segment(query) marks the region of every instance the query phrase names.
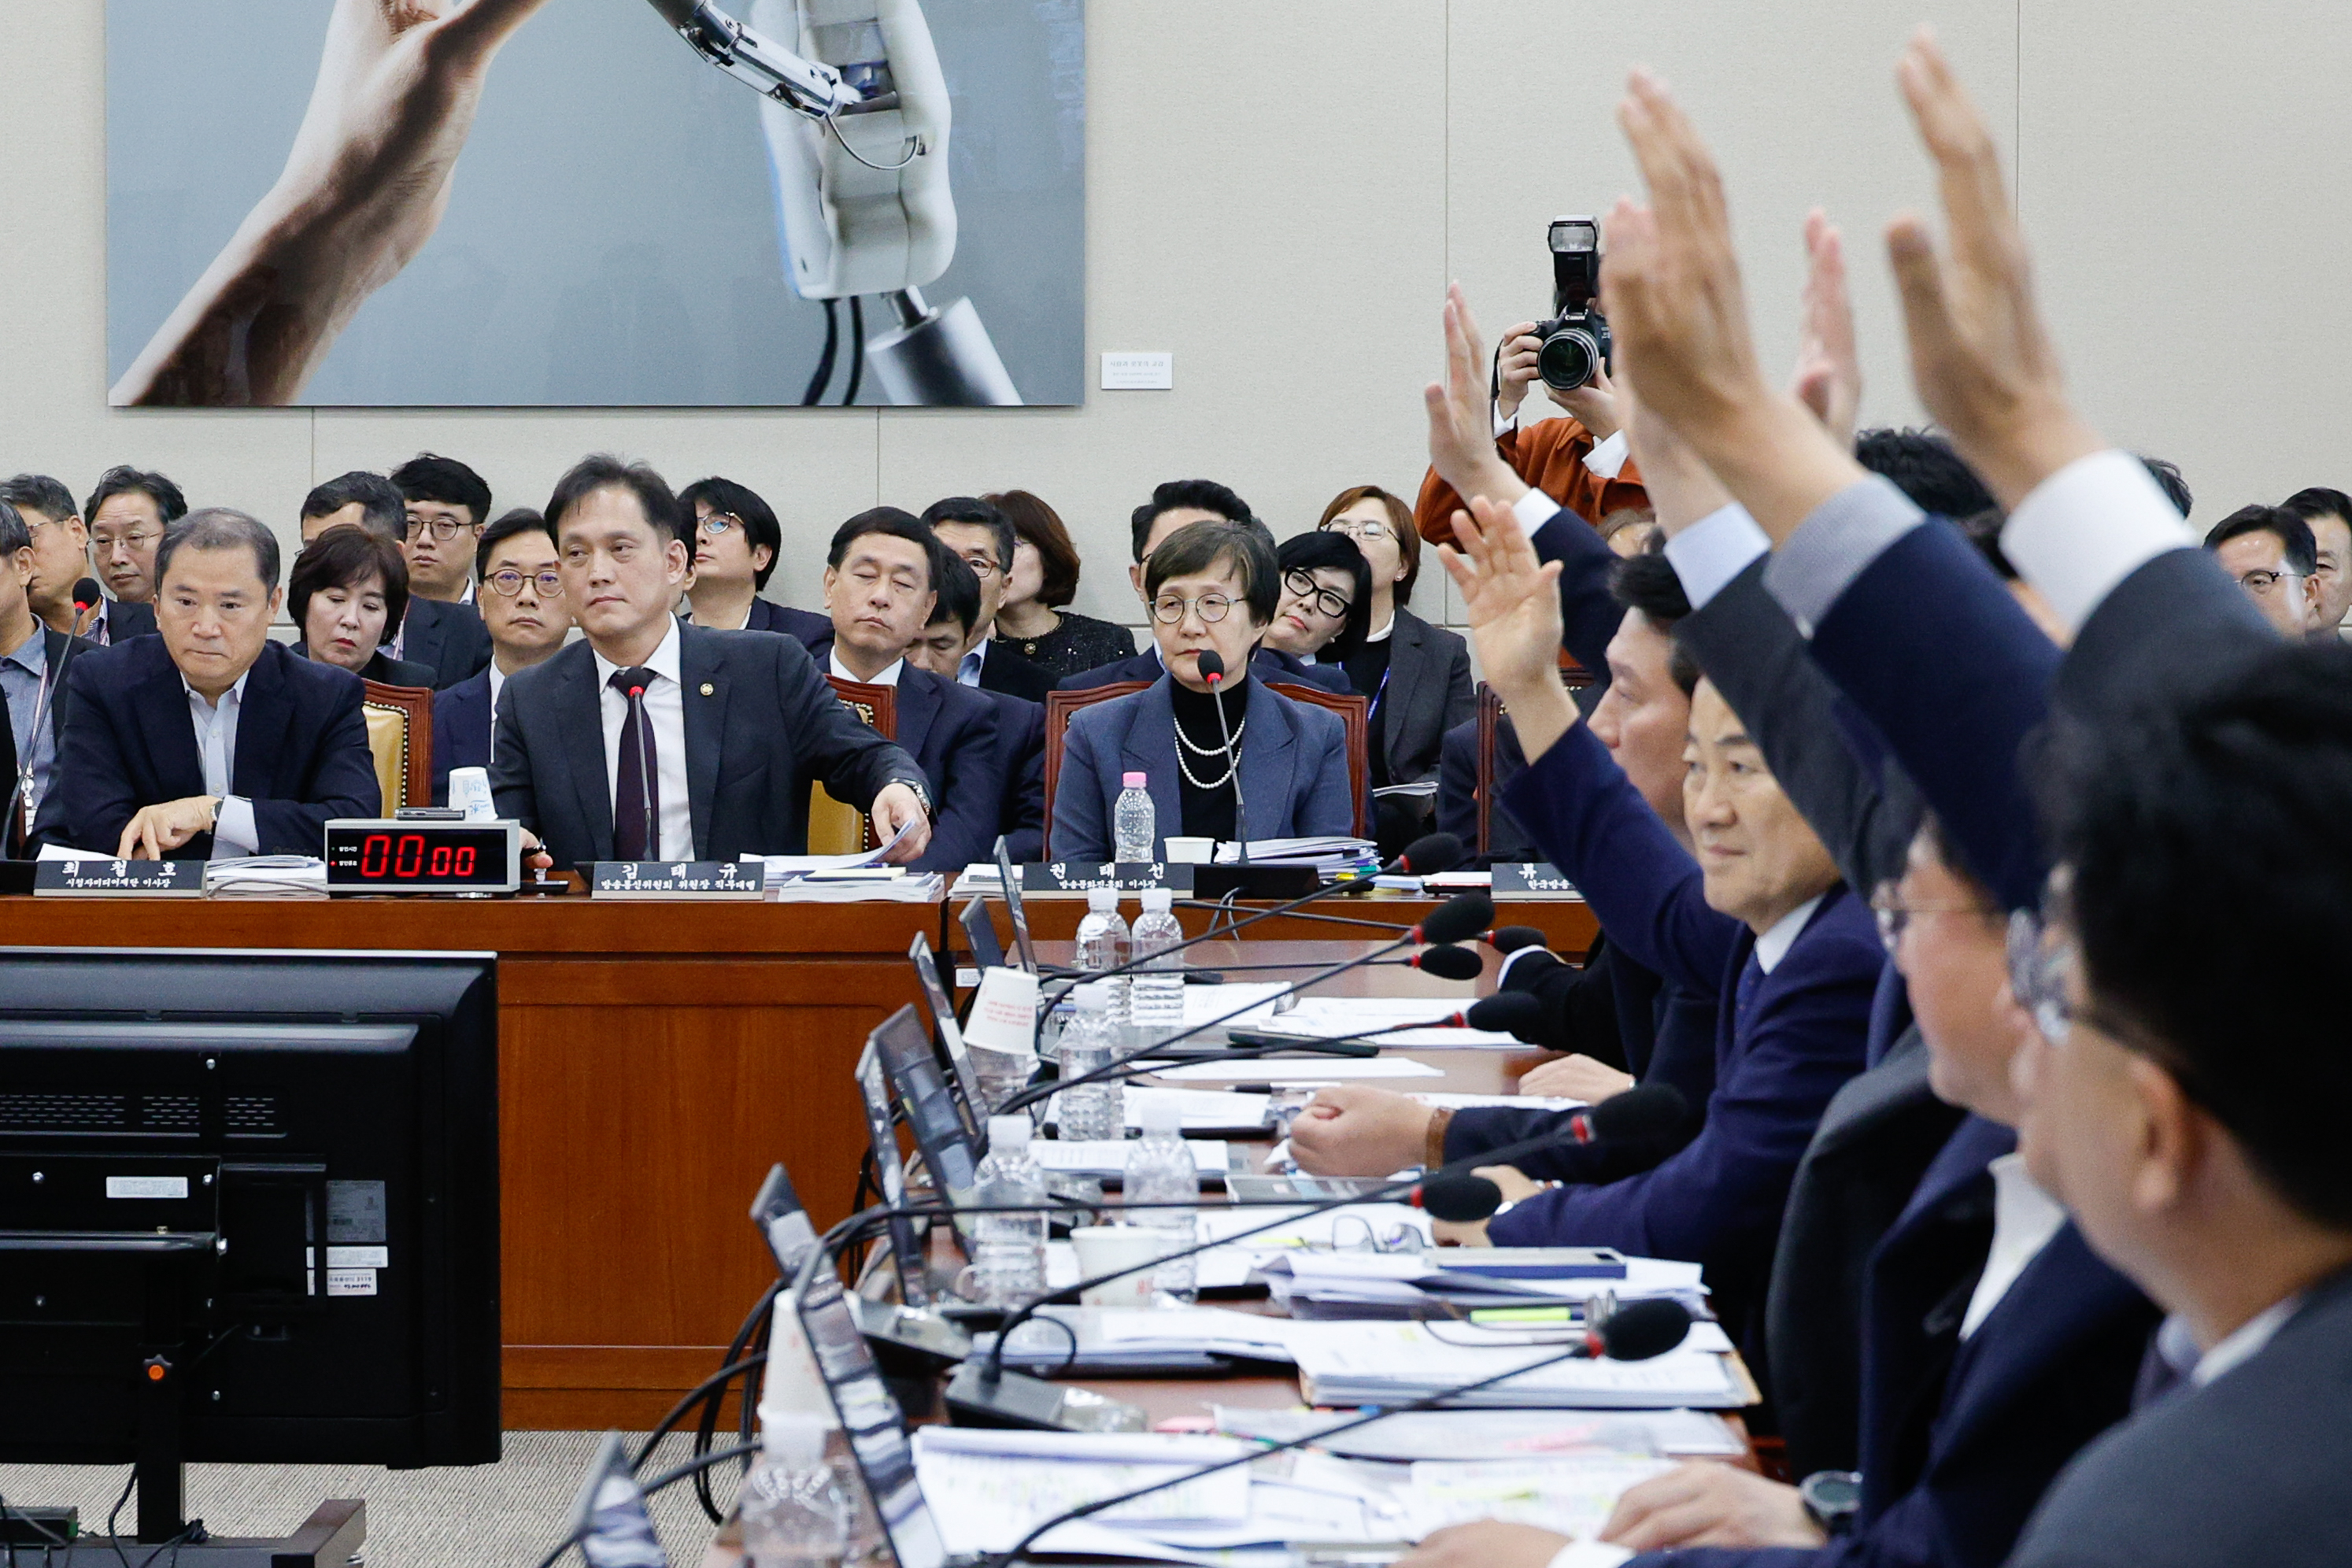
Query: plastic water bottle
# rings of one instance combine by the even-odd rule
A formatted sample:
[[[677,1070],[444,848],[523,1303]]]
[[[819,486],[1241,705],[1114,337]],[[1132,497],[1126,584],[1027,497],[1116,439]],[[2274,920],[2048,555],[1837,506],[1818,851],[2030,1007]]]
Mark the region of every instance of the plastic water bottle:
[[[1118,912],[1118,892],[1113,889],[1091,889],[1087,894],[1088,910],[1076,931],[1076,968],[1090,974],[1102,974],[1129,962],[1131,933]],[[1101,983],[1109,987],[1108,998],[1111,1031],[1106,1043],[1115,1046],[1122,1042],[1129,1021],[1128,976],[1121,974]]]
[[[1060,1077],[1066,1083],[1109,1065],[1117,1052],[1108,982],[1087,982],[1073,989],[1073,1013],[1061,1038]],[[1058,1120],[1061,1138],[1066,1141],[1115,1140],[1124,1137],[1123,1089],[1117,1081],[1096,1081],[1061,1089],[1058,1096]]]
[[[742,1484],[739,1503],[744,1548],[756,1568],[806,1568],[840,1562],[848,1548],[856,1507],[825,1455],[826,1432],[820,1417],[793,1411],[763,1426],[761,1455]]]
[[[989,1151],[975,1173],[973,1202],[981,1205],[1016,1205],[1027,1212],[979,1214],[973,1216],[973,1254],[970,1293],[979,1304],[1007,1307],[1022,1305],[1044,1293],[1048,1195],[1044,1173],[1030,1152],[1032,1128],[1028,1116],[1019,1113],[989,1118]]]
[[[1157,839],[1154,806],[1148,790],[1148,775],[1141,772],[1125,772],[1122,776],[1122,791],[1115,802],[1113,814],[1114,861],[1122,864],[1147,864],[1156,858]]]
[[[1183,978],[1185,963],[1182,954],[1167,951],[1185,941],[1183,929],[1172,913],[1172,893],[1167,889],[1150,889],[1141,893],[1142,911],[1132,928],[1131,960],[1139,965],[1130,976],[1129,1012],[1135,1047],[1151,1044],[1182,1029],[1184,1020]]]
[[[1198,1203],[1201,1188],[1196,1163],[1181,1135],[1181,1107],[1171,1098],[1146,1098],[1141,1114],[1142,1136],[1129,1148],[1125,1170],[1124,1194],[1130,1203]],[[1139,1210],[1132,1216],[1136,1224],[1161,1232],[1163,1253],[1194,1245],[1198,1232],[1196,1211],[1191,1208]],[[1161,1261],[1152,1275],[1153,1289],[1181,1302],[1192,1302],[1197,1296],[1197,1258],[1191,1256]]]

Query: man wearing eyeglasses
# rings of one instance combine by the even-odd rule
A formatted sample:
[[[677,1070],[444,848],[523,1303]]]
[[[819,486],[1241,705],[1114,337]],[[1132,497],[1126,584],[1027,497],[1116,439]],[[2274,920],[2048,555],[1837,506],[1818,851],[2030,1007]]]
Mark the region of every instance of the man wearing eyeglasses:
[[[165,530],[187,513],[187,503],[178,486],[163,475],[120,465],[104,472],[79,513],[89,531],[90,556],[110,599],[86,634],[102,644],[119,643],[157,629],[153,605],[156,560]]]
[[[2206,536],[2203,543],[2280,635],[2292,638],[2306,637],[2319,623],[2322,584],[2316,574],[2317,552],[2314,531],[2303,519],[2281,508],[2250,504],[2220,521]]]
[[[782,605],[762,595],[780,559],[782,544],[781,523],[765,500],[748,487],[717,475],[688,486],[677,494],[681,511],[692,521],[692,581],[688,590],[688,623],[715,629],[767,631],[794,637],[814,652],[822,649],[834,635],[829,616]]]
[[[920,519],[973,572],[981,593],[980,615],[957,661],[954,678],[961,685],[1017,696],[1041,704],[1054,683],[1046,672],[994,637],[994,618],[1003,595],[1017,538],[1010,519],[996,506],[974,497],[950,497],[933,502]]]
[[[436,690],[452,687],[481,671],[491,660],[490,638],[474,605],[431,599],[412,594],[404,619],[383,646],[389,657],[432,668]],[[299,526],[305,546],[332,526],[362,527],[404,550],[407,534],[407,504],[399,489],[383,475],[355,469],[312,489],[302,503]]]
[[[543,662],[562,647],[573,621],[564,595],[555,536],[539,512],[518,508],[487,526],[477,551],[482,592],[478,602],[493,649],[491,663],[480,672],[436,693],[434,705],[433,803],[446,805],[449,773],[455,768],[490,765],[498,709],[509,676]]]
[[[491,507],[491,491],[478,473],[463,463],[427,451],[399,466],[389,477],[404,500],[405,534],[402,548],[409,567],[411,596],[447,603],[473,604],[476,592],[469,574]]]

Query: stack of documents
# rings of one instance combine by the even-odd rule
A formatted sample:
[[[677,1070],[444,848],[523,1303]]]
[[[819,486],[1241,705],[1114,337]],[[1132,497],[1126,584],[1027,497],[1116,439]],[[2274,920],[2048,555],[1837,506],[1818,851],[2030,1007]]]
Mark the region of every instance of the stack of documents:
[[[1183,1131],[1197,1136],[1223,1135],[1244,1138],[1263,1134],[1270,1125],[1271,1095],[1265,1093],[1241,1093],[1223,1090],[1147,1088],[1130,1084],[1124,1087],[1124,1126],[1140,1130],[1145,1106],[1159,1100],[1176,1105]],[[1044,1121],[1059,1126],[1059,1095],[1051,1100]]]
[[[915,873],[899,867],[828,872],[821,871],[779,878],[772,870],[769,873],[766,897],[778,901],[842,902],[887,901],[915,903],[939,901],[944,895],[945,879],[940,872]]]
[[[1584,1303],[1604,1293],[1618,1301],[1654,1297],[1675,1298],[1696,1316],[1706,1309],[1699,1265],[1622,1256],[1602,1248],[1447,1248],[1428,1254],[1304,1251],[1261,1255],[1258,1267],[1276,1300],[1299,1319],[1444,1317],[1507,1312],[1521,1322],[1557,1317],[1561,1323],[1582,1322]]]
[[[1097,1374],[1118,1370],[1163,1368],[1196,1359],[1227,1358],[1290,1363],[1287,1337],[1299,1327],[1281,1318],[1209,1307],[1160,1308],[1101,1308],[1055,1305],[1044,1308],[1034,1316],[1067,1326],[1070,1333],[1018,1331],[1003,1361],[1007,1366],[1056,1368],[1069,1363]],[[974,1336],[974,1356],[985,1354],[994,1344],[992,1333]]]
[[[327,897],[325,860],[301,856],[283,855],[211,859],[205,867],[205,893],[212,897],[294,899]]]
[[[1312,866],[1326,873],[1378,864],[1377,847],[1372,841],[1346,836],[1320,836],[1253,840],[1247,845],[1250,864],[1276,866]],[[1215,854],[1216,864],[1240,864],[1239,846],[1232,842],[1220,842]]]
[[[1031,1153],[1044,1170],[1055,1173],[1099,1177],[1123,1176],[1128,1156],[1135,1143],[1123,1140],[1036,1140],[1030,1144]],[[1229,1168],[1228,1144],[1221,1140],[1186,1140],[1202,1179],[1222,1181]]]
[[[1317,1038],[1364,1037],[1381,1047],[1526,1050],[1529,1047],[1510,1033],[1452,1026],[1423,1026],[1458,1010],[1474,999],[1369,997],[1310,996],[1300,999],[1293,1007],[1251,1027],[1264,1034],[1290,1034]]]
[[[1512,1333],[1452,1322],[1328,1321],[1293,1324],[1287,1339],[1308,1403],[1332,1405],[1395,1405],[1443,1394],[1449,1408],[1738,1408],[1748,1403],[1748,1391],[1731,1369],[1728,1341],[1717,1324],[1696,1322],[1682,1348],[1646,1361],[1555,1360],[1568,1348],[1565,1335]],[[1465,1393],[1448,1392],[1488,1378],[1500,1380]]]
[[[1381,1461],[1517,1459],[1547,1455],[1612,1454],[1633,1457],[1739,1458],[1749,1451],[1738,1431],[1717,1415],[1685,1409],[1597,1412],[1550,1410],[1405,1411],[1319,1441],[1316,1447],[1337,1456]],[[1269,1442],[1293,1441],[1352,1419],[1351,1412],[1214,1406],[1213,1412],[1219,1432]]]

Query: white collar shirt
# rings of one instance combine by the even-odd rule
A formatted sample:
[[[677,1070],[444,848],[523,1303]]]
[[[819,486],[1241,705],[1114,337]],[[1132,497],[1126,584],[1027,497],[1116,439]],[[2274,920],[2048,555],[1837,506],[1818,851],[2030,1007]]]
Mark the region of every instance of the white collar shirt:
[[[664,638],[644,667],[654,674],[643,700],[646,721],[652,726],[656,764],[658,853],[650,858],[674,861],[691,860],[696,855],[687,762],[679,625],[674,616],[668,618]],[[621,737],[628,711],[628,698],[612,687],[611,677],[622,668],[592,647],[597,680],[609,800],[617,800]]]
[[[2056,1235],[2066,1218],[2063,1209],[2026,1174],[2022,1154],[2012,1152],[1995,1159],[1989,1168],[1995,1186],[1993,1235],[1985,1264],[1959,1328],[1963,1340],[1971,1337],[2027,1268]]]
[[[866,684],[897,687],[906,664],[903,657],[869,679],[857,676],[845,666],[835,651],[828,651],[829,673],[839,679]]]
[[[962,656],[959,662],[956,679],[958,684],[975,688],[980,686],[987,652],[993,634],[983,637]]]
[[[231,794],[244,690],[251,672],[248,668],[216,702],[207,700],[183,679],[202,769],[205,793],[218,799],[214,830],[215,852],[227,848],[248,855],[257,852],[259,843],[251,801]]]
[[[499,668],[495,657],[488,667],[489,721],[493,736],[495,736],[499,707],[508,677]]]
[[[1756,938],[1754,954],[1761,973],[1769,974],[1785,957],[1802,932],[1824,896],[1818,895],[1785,915]]]

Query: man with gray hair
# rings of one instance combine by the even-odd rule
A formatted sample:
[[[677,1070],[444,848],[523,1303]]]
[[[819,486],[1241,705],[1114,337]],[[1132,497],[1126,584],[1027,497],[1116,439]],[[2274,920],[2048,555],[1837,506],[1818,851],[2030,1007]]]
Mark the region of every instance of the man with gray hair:
[[[73,590],[78,582],[95,579],[89,531],[71,491],[59,480],[47,474],[20,473],[0,482],[0,500],[14,507],[22,518],[33,542],[33,573],[26,590],[34,614],[56,633],[81,635],[101,647],[155,630],[151,605],[100,597],[87,625],[78,626]]]
[[[258,854],[320,855],[327,819],[378,815],[383,802],[362,712],[362,682],[348,670],[302,658],[267,636],[280,602],[278,545],[269,528],[246,513],[217,507],[193,512],[168,530],[156,555],[158,637],[142,638],[76,657],[67,684],[74,708],[36,829],[45,840],[128,858],[199,858]]]

